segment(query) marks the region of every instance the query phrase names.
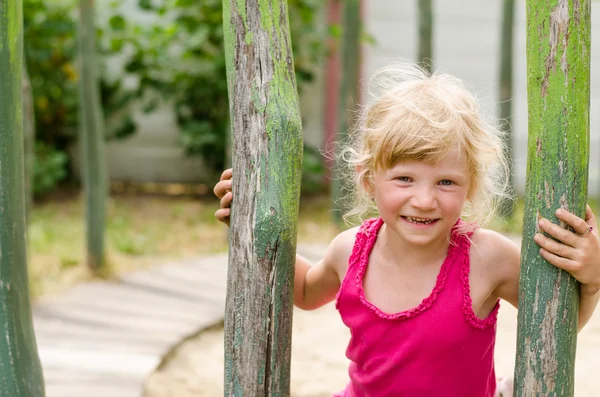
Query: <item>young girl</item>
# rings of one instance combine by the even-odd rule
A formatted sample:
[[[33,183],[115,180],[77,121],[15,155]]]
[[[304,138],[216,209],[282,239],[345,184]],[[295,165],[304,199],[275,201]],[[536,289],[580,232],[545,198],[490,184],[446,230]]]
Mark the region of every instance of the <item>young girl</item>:
[[[383,396],[493,396],[497,389],[493,357],[499,300],[504,299],[516,307],[518,303],[520,248],[508,238],[479,226],[493,214],[493,200],[503,194],[505,162],[499,132],[481,119],[476,100],[459,79],[440,73],[430,75],[413,65],[400,65],[380,72],[381,89],[363,110],[354,145],[346,149],[344,156],[355,173],[357,202],[349,215],[364,215],[375,207],[380,217],[364,221],[361,226],[342,232],[332,241],[324,258],[313,266],[300,256],[296,258],[294,303],[302,309],[315,309],[335,299],[342,320],[352,331],[348,349],[350,383],[338,396],[372,397]],[[600,240],[596,233],[596,219],[588,206],[585,220],[559,208],[555,214],[576,232],[570,232],[542,218],[539,222],[540,233],[535,236],[541,255],[552,264],[568,271],[581,282],[579,329],[590,319],[600,294]],[[214,215],[228,224],[231,204],[231,170],[226,170],[214,191],[221,200],[221,207]]]

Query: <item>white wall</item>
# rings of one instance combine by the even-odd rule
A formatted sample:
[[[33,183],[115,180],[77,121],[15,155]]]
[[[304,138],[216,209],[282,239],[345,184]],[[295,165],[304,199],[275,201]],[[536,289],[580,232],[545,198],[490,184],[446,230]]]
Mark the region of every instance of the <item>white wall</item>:
[[[493,117],[500,113],[497,96],[498,88],[500,31],[501,27],[502,0],[436,0],[434,4],[434,44],[433,55],[435,67],[463,79],[481,99],[489,115]],[[417,53],[417,1],[366,0],[366,23],[368,32],[375,37],[377,44],[366,49],[365,72],[370,73],[394,59],[413,59]],[[512,126],[515,134],[514,148],[517,183],[520,191],[524,191],[527,148],[527,126],[525,5],[525,1],[516,1],[513,74],[514,94]],[[591,99],[591,128],[590,195],[596,196],[600,193],[599,174],[600,128],[598,113],[600,102],[600,80],[595,76],[599,73],[600,49],[600,30],[592,30]],[[592,2],[592,25],[600,26],[600,4]]]

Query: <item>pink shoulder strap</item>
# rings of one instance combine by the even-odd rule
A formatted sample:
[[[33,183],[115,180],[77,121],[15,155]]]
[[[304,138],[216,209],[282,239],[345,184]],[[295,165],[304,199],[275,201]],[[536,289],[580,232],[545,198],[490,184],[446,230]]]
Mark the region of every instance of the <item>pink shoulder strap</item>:
[[[379,228],[380,228],[383,222],[382,218],[372,218],[364,221],[357,232],[351,255],[349,256],[348,267],[346,273],[336,296],[336,307],[338,306],[340,294],[347,284],[349,279],[355,279],[357,269],[359,269],[365,254],[368,253],[375,242]]]

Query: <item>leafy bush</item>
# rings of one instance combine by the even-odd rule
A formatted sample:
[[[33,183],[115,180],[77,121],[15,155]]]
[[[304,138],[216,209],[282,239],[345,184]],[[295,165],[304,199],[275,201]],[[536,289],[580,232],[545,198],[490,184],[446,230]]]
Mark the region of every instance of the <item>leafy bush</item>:
[[[42,142],[36,142],[35,155],[33,170],[33,192],[35,196],[42,196],[50,191],[61,181],[67,176],[66,167],[68,157],[66,153],[55,149]]]
[[[98,18],[99,56],[101,77],[101,94],[105,120],[119,119],[120,123],[108,122],[107,138],[122,138],[135,132],[136,127],[128,107],[135,102],[140,103],[144,112],[152,112],[162,100],[172,104],[181,131],[180,140],[189,155],[202,155],[207,165],[215,171],[224,168],[226,140],[228,125],[228,104],[222,28],[222,0],[139,0],[139,6],[147,18],[132,18],[123,14],[117,1],[110,10],[99,10],[98,15],[108,14],[108,18]],[[77,137],[78,99],[77,80],[78,74],[74,65],[77,54],[75,0],[48,1],[44,0],[24,0],[24,18],[26,63],[31,79],[36,117],[36,140],[43,143],[58,153],[64,153]],[[311,78],[318,61],[323,54],[323,37],[316,25],[317,13],[322,2],[314,0],[290,0],[289,5],[295,66],[299,87]],[[114,75],[108,75],[107,59],[119,60],[123,69]],[[61,163],[66,173],[67,161]],[[49,177],[48,181],[58,179]]]
[[[159,1],[139,0],[139,7],[151,15],[156,22],[144,24],[135,23],[119,14],[113,15],[108,22],[112,30],[106,32],[103,38],[104,48],[128,54],[123,70],[125,76],[134,75],[138,83],[135,87],[134,96],[144,102],[143,108],[151,112],[160,101],[166,99],[172,101],[181,133],[181,142],[189,154],[200,154],[211,169],[218,170],[224,168],[226,141],[228,126],[228,105],[226,71],[223,45],[222,0],[163,0]],[[290,0],[289,6],[295,67],[298,82],[300,87],[303,82],[311,80],[318,61],[323,54],[323,36],[316,27],[316,19],[321,2],[313,0]]]
[[[36,140],[59,151],[65,151],[68,146],[76,137],[78,92],[77,87],[77,74],[74,62],[77,48],[73,15],[73,2],[49,2],[45,0],[24,0],[23,6],[24,16],[24,42],[26,61],[34,97],[34,104],[36,128]]]

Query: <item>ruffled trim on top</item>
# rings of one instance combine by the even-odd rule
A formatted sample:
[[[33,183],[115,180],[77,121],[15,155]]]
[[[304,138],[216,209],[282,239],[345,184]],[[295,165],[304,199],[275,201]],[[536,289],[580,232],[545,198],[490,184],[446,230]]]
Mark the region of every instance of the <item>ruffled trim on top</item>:
[[[473,308],[470,287],[470,282],[469,278],[470,274],[470,238],[473,232],[469,233],[469,234],[459,237],[465,240],[467,240],[457,244],[463,248],[459,254],[462,258],[462,265],[460,274],[463,290],[463,304],[462,311],[468,323],[474,327],[482,330],[496,324],[497,316],[500,306],[500,301],[499,298],[494,308],[491,312],[485,319],[481,319],[474,313]]]
[[[336,310],[339,305],[339,299],[344,288],[349,282],[351,270],[355,268],[360,263],[362,255],[364,252],[369,240],[372,235],[376,237],[379,229],[383,221],[379,218],[372,218],[364,221],[357,232],[351,255],[348,261],[348,266],[346,274],[336,295],[335,304]],[[371,238],[371,245],[373,242],[373,238]],[[366,257],[368,261],[368,252]]]
[[[451,263],[454,259],[454,251],[456,248],[456,244],[449,244],[448,251],[437,277],[436,283],[430,295],[422,300],[422,302],[415,308],[393,314],[387,313],[381,310],[367,300],[365,294],[362,283],[368,262],[369,256],[380,228],[384,221],[380,218],[374,221],[369,229],[369,234],[365,236],[364,248],[360,257],[359,268],[356,274],[355,281],[359,297],[363,304],[381,318],[391,320],[408,319],[413,317],[428,309],[435,301],[438,295],[443,289],[446,283]],[[455,233],[452,233],[453,240]]]

